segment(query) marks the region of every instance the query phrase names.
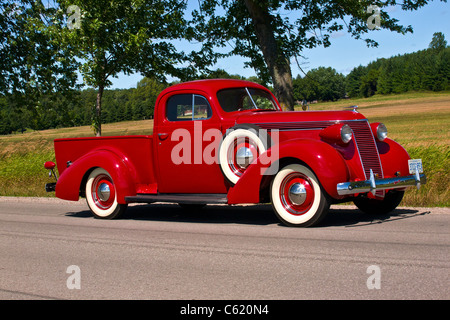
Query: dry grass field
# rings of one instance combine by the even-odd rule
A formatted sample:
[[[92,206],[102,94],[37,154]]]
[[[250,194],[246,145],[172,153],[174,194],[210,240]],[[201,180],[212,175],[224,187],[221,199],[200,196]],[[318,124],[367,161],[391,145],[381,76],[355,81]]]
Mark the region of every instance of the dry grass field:
[[[376,96],[365,99],[357,99],[341,100],[337,102],[331,103],[314,104],[310,105],[310,110],[331,110],[342,109],[349,106],[358,105],[358,111],[364,115],[372,122],[382,122],[386,124],[389,132],[389,137],[400,143],[406,148],[422,146],[427,147],[431,145],[442,146],[450,146],[450,132],[449,128],[450,120],[450,93],[412,93],[407,94],[384,96]]]
[[[358,111],[364,115],[372,122],[383,122],[388,128],[388,136],[401,144],[409,153],[412,158],[421,158],[428,178],[428,183],[418,191],[414,188],[410,188],[406,193],[402,205],[417,206],[450,206],[450,92],[442,93],[412,93],[384,96],[375,96],[365,99],[351,99],[330,103],[312,104],[309,110],[331,110],[342,109],[349,106],[358,105]]]
[[[359,105],[358,110],[372,122],[382,122],[386,124],[390,137],[403,145],[413,158],[422,158],[429,182],[418,191],[414,188],[409,189],[401,205],[414,206],[450,206],[450,92],[445,93],[414,93],[386,96],[376,96],[364,99],[351,99],[330,103],[310,104],[310,110],[339,110],[354,105]],[[43,191],[46,182],[50,181],[43,166],[44,161],[54,160],[53,141],[56,138],[93,136],[91,127],[68,128],[29,132],[14,135],[0,136],[0,196],[54,196]],[[119,135],[152,134],[154,121],[150,120],[103,124],[103,136]]]

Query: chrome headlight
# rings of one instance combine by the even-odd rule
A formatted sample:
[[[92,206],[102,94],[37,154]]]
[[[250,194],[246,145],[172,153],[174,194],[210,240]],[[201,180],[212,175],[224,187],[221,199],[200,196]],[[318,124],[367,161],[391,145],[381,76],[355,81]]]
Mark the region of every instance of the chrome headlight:
[[[388,131],[387,130],[386,126],[382,123],[380,123],[377,127],[376,133],[378,141],[383,141],[387,136]]]
[[[346,124],[342,126],[340,131],[341,139],[343,143],[348,143],[352,138],[352,130],[349,125]]]
[[[377,140],[381,142],[387,138],[387,130],[386,126],[382,123],[373,123],[371,124],[370,124],[373,135]]]
[[[323,129],[319,134],[321,138],[330,143],[334,143],[340,145],[345,145],[352,140],[352,130],[349,125],[345,124],[341,124],[337,123],[339,124],[335,124]]]

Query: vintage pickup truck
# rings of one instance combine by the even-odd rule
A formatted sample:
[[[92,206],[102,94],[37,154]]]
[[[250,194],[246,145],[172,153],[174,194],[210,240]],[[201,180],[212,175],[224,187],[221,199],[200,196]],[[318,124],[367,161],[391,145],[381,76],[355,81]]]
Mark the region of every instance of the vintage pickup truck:
[[[306,227],[318,224],[325,216],[331,204],[352,201],[364,212],[384,214],[395,209],[401,202],[405,189],[411,186],[419,187],[426,182],[421,160],[411,160],[407,152],[399,144],[388,138],[385,124],[371,123],[356,110],[328,111],[305,111],[291,112],[283,111],[274,95],[265,87],[248,81],[215,79],[194,81],[175,85],[161,92],[155,104],[153,135],[119,136],[58,139],[54,140],[56,163],[47,162],[44,167],[52,172],[58,182],[45,185],[48,192],[55,191],[56,197],[67,200],[78,201],[80,196],[86,197],[88,206],[96,218],[114,219],[126,211],[128,203],[172,202],[184,206],[199,207],[209,204],[242,204],[271,203],[275,213],[284,225]],[[59,176],[54,171],[56,164]]]

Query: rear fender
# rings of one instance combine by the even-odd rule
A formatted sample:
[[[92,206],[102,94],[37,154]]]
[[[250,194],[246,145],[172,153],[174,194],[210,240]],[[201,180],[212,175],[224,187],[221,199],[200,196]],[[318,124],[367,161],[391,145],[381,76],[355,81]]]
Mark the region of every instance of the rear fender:
[[[337,184],[344,181],[349,181],[350,177],[349,170],[342,155],[330,145],[317,140],[305,139],[293,139],[280,144],[278,150],[279,157],[273,156],[272,152],[276,152],[276,147],[270,149],[251,164],[238,181],[228,192],[228,204],[249,203],[260,203],[260,190],[263,183],[267,178],[271,179],[287,162],[297,162],[305,164],[314,172],[325,191],[332,197],[336,199],[343,198],[337,194]],[[273,159],[272,163],[268,163],[260,159]]]
[[[111,176],[116,187],[118,204],[126,204],[125,196],[135,196],[136,192],[134,179],[132,177],[132,172],[136,172],[133,168],[129,168],[130,164],[125,164],[124,160],[112,151],[106,150],[95,150],[78,159],[65,170],[59,178],[56,187],[56,197],[67,200],[76,201],[79,199],[80,191],[84,186],[85,181],[91,171],[95,168],[100,167],[106,170]]]

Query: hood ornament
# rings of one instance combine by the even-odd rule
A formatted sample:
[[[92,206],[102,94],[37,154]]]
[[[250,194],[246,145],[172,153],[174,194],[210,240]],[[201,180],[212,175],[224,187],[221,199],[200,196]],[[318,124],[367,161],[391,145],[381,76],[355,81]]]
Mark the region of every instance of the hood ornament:
[[[353,112],[359,112],[357,111],[358,107],[357,105],[352,105],[354,106],[344,107],[347,109],[352,109]]]

